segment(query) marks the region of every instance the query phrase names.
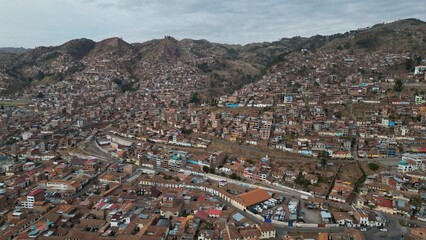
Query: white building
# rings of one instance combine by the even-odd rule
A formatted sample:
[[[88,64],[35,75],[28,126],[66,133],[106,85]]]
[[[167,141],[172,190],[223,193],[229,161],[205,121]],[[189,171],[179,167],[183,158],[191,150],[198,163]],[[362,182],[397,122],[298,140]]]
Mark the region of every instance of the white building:
[[[398,162],[398,172],[403,173],[419,170],[425,171],[425,167],[426,157],[422,156],[418,156],[410,154],[403,154],[401,161]]]
[[[29,208],[30,209],[34,208],[34,204],[37,200],[38,201],[44,200],[44,193],[42,189],[37,189],[35,190],[30,192],[27,196],[27,197],[26,201],[22,202],[22,206],[25,208]]]

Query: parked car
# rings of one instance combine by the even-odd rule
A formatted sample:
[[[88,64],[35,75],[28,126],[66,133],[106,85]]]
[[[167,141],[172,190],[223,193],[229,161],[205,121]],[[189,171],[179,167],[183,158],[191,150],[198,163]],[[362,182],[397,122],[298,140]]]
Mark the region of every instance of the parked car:
[[[367,228],[361,228],[360,231],[362,232],[366,232],[367,230]]]

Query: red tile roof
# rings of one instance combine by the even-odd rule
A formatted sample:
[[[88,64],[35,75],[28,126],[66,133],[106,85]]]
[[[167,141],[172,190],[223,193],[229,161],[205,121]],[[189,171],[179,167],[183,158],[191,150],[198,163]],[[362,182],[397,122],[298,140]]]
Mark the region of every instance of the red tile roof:
[[[208,212],[209,215],[219,215],[220,216],[222,212],[222,210],[214,209],[209,209]]]
[[[43,190],[41,189],[37,189],[32,191],[27,195],[30,196],[34,196],[38,195],[38,194],[43,192]]]
[[[208,214],[206,212],[202,211],[197,211],[196,216],[196,217],[201,219],[204,220],[208,219]]]
[[[382,197],[377,197],[377,200],[378,206],[389,208],[391,208],[392,210],[393,206],[393,201],[389,199],[386,199]]]
[[[271,197],[268,192],[262,189],[258,189],[245,193],[235,196],[238,197],[236,198],[242,200],[242,204],[247,207],[267,200],[271,198]]]

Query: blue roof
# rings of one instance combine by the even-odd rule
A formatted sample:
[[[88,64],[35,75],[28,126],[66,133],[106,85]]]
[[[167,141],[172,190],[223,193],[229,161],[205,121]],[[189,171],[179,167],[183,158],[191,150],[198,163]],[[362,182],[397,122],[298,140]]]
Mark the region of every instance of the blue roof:
[[[321,215],[322,219],[331,219],[332,217],[330,212],[321,211]]]
[[[238,213],[234,214],[232,217],[235,221],[240,222],[243,218],[244,220],[244,216],[242,214]]]
[[[406,204],[405,201],[402,201],[398,200],[397,203],[398,207],[405,207]]]

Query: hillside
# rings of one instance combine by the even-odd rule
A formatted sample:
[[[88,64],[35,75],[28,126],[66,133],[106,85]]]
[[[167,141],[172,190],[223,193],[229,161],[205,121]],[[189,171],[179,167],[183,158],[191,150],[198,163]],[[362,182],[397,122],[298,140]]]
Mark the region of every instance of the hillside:
[[[233,45],[214,43],[204,40],[184,39],[180,41],[168,36],[163,39],[130,44],[119,38],[111,38],[98,42],[87,39],[75,39],[56,47],[41,47],[26,51],[25,49],[0,49],[0,89],[3,89],[1,95],[8,95],[26,86],[44,83],[54,83],[64,80],[75,81],[94,76],[111,80],[118,79],[122,82],[134,85],[145,85],[145,82],[157,79],[166,79],[170,81],[183,81],[188,78],[195,79],[195,84],[191,88],[203,91],[210,96],[228,93],[260,78],[268,69],[274,65],[283,63],[289,54],[300,54],[300,49],[308,49],[313,55],[317,52],[326,52],[348,57],[364,54],[369,54],[389,52],[405,52],[410,55],[423,52],[426,48],[426,23],[415,19],[408,19],[386,24],[378,24],[372,27],[329,36],[322,36],[318,35],[308,38],[299,37],[285,38],[275,42],[255,43],[244,45]],[[404,66],[396,64],[393,71],[404,71]],[[415,57],[412,65],[416,64]]]
[[[25,48],[21,48],[5,47],[1,47],[0,49],[0,53],[23,53],[28,51],[30,50]]]

